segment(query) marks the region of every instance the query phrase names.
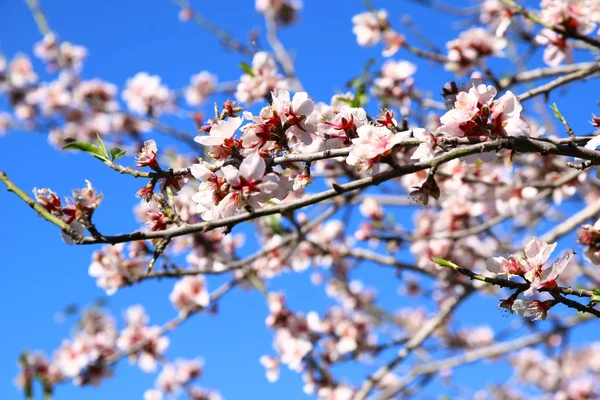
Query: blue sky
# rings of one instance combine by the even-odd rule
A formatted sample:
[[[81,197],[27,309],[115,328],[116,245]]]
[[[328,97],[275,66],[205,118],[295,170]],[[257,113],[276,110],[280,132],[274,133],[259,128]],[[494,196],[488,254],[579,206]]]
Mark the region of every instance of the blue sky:
[[[16,362],[22,349],[40,349],[50,354],[70,332],[72,320],[57,325],[53,316],[68,304],[89,305],[104,294],[87,272],[93,248],[87,247],[69,247],[62,242],[56,229],[43,221],[15,197],[0,190],[0,204],[3,212],[0,233],[3,273],[0,282],[0,303],[4,308],[0,334],[0,399],[20,398],[12,382],[17,373]],[[225,52],[214,38],[192,23],[183,24],[177,20],[178,7],[168,1],[136,2],[106,0],[101,2],[84,1],[42,2],[51,26],[63,39],[88,47],[89,55],[83,73],[84,78],[99,77],[122,87],[127,79],[141,70],[160,75],[170,88],[181,88],[187,84],[191,75],[203,70],[210,70],[224,82],[239,78],[239,62],[246,59],[237,54]],[[271,352],[272,333],[265,327],[266,310],[264,299],[257,293],[237,290],[222,300],[218,318],[201,314],[171,334],[170,358],[200,356],[206,360],[205,375],[200,382],[203,386],[220,389],[226,399],[303,399],[301,376],[284,370],[277,384],[268,384],[257,358]],[[61,153],[49,146],[45,135],[38,133],[10,132],[0,139],[0,166],[21,188],[48,187],[65,196],[89,178],[105,197],[96,217],[105,232],[116,233],[138,229],[132,210],[136,200],[133,193],[142,185],[130,177],[118,175],[87,155]],[[313,99],[327,102],[336,91],[341,91],[348,79],[359,74],[364,63],[371,57],[380,58],[381,48],[359,48],[351,31],[351,16],[366,9],[360,0],[315,1],[307,0],[298,24],[281,30],[281,41],[291,49],[296,59],[297,72],[306,90]],[[143,373],[125,361],[117,367],[116,377],[105,382],[101,388],[78,388],[68,384],[58,388],[56,399],[141,398],[144,390],[153,386],[155,377]],[[32,53],[32,45],[41,38],[24,1],[0,2],[0,47],[10,57],[18,52]],[[161,281],[125,289],[108,298],[108,308],[121,323],[121,311],[133,304],[144,303],[153,323],[162,323],[176,314],[168,299],[173,281]],[[255,12],[253,0],[228,3],[192,1],[193,6],[215,23],[228,29],[234,36],[244,39],[253,27],[264,33],[261,16]],[[440,46],[457,35],[448,18],[431,12],[406,1],[381,0],[373,3],[389,10],[392,24],[400,30],[400,17],[407,13]],[[289,275],[273,283],[275,288],[285,289],[293,309],[322,311],[326,296],[310,284],[308,274]],[[364,269],[357,275],[378,286],[383,303],[396,307],[408,303],[396,294],[397,284],[389,271],[375,268]],[[493,311],[494,299],[466,303],[461,323],[468,325],[490,322],[499,329],[511,322]],[[440,88],[452,76],[440,68],[418,61],[419,69],[414,77],[418,86],[438,93]],[[573,102],[567,102],[564,94],[553,98],[576,130],[588,129],[589,112],[583,116]],[[582,85],[568,91],[593,112],[595,98]],[[350,379],[357,379],[371,371],[371,366],[341,370]],[[474,370],[468,368],[456,374],[459,383],[465,383],[473,377]],[[172,123],[182,129],[193,130],[192,122],[174,119]],[[484,383],[495,377],[485,372],[474,372],[479,381]],[[411,56],[401,52],[394,57],[416,61]],[[162,136],[155,136],[159,146],[165,142]]]

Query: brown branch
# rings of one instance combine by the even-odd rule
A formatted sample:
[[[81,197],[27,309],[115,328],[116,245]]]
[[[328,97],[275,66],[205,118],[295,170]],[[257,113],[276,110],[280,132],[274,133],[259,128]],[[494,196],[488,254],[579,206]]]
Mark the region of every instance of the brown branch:
[[[67,222],[49,212],[13,183],[4,172],[0,171],[0,181],[6,186],[8,191],[13,193],[23,201],[30,207],[37,212],[40,217],[55,225],[63,232],[72,238],[76,241],[80,241],[83,240],[83,236],[72,228]]]
[[[473,291],[469,289],[464,289],[466,290],[463,294],[448,298],[441,304],[438,313],[432,318],[426,321],[423,325],[407,342],[404,348],[398,354],[395,358],[372,374],[367,379],[353,398],[353,400],[364,400],[383,377],[389,373],[411,353],[415,349],[421,345],[438,328],[463,300],[467,298]]]
[[[434,361],[430,363],[413,367],[397,384],[383,391],[377,399],[380,400],[386,400],[391,398],[397,393],[403,390],[419,376],[435,373],[442,370],[448,370],[463,365],[470,364],[483,359],[491,359],[514,351],[523,348],[547,341],[551,336],[555,334],[556,329],[546,333],[534,333],[509,341],[467,351],[462,354],[444,359]],[[589,319],[574,318],[558,329],[562,330],[568,330],[584,322],[589,321]]]

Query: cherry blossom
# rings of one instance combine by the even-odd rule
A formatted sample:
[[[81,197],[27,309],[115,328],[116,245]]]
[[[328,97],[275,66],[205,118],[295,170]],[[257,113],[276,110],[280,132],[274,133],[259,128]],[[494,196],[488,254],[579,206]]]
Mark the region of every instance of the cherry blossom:
[[[496,89],[492,86],[473,83],[467,91],[460,91],[457,95],[453,107],[440,118],[441,125],[438,132],[448,136],[472,136],[489,135],[493,137],[516,136],[529,135],[531,128],[521,117],[522,108],[517,98],[509,91],[495,101]]]
[[[355,15],[352,19],[354,26],[352,30],[356,37],[357,43],[361,46],[372,46],[378,43],[381,37],[382,32],[387,29],[388,21],[388,16],[386,10],[380,10],[375,12],[366,12]]]
[[[208,306],[210,300],[210,296],[207,288],[205,279],[201,276],[186,276],[176,283],[169,297],[174,306],[179,310],[182,315],[198,310],[200,308]]]
[[[377,165],[384,156],[388,156],[395,145],[404,140],[410,138],[410,131],[406,131],[395,133],[391,131],[386,127],[367,124],[357,129],[357,138],[352,140],[353,148],[346,160],[348,164],[356,166],[358,170],[374,170],[376,173]]]
[[[237,87],[235,95],[237,100],[243,103],[251,104],[265,97],[268,93],[276,88],[285,88],[286,83],[281,76],[277,74],[277,69],[276,64],[272,56],[265,52],[257,52],[254,56],[252,62],[252,70],[251,74],[247,73],[243,74]]]
[[[279,360],[273,357],[269,356],[260,356],[260,363],[265,367],[267,380],[270,382],[274,382],[278,380],[279,376]]]
[[[215,90],[217,78],[214,75],[207,71],[204,71],[192,76],[190,82],[190,86],[185,91],[185,99],[190,106],[195,106],[199,105],[205,101],[207,97],[211,95]]]
[[[233,118],[229,118],[226,120],[220,120],[211,126],[208,136],[196,136],[195,141],[206,146],[221,146],[230,147],[232,143],[232,138],[233,136],[241,125],[243,120],[240,116]]]
[[[224,166],[222,171],[230,187],[230,193],[221,200],[223,215],[230,215],[242,206],[244,202],[253,207],[259,207],[267,201],[273,198],[283,199],[287,194],[286,188],[280,184],[280,178],[274,173],[269,173],[265,174],[266,168],[266,164],[263,158],[255,152],[249,156],[245,158],[238,169],[230,165]]]
[[[415,160],[425,161],[429,160],[434,157],[436,146],[437,148],[437,141],[436,136],[432,133],[428,132],[422,128],[417,128],[412,130],[412,133],[415,138],[424,141],[417,148],[413,154],[412,153],[411,159],[417,159]]]
[[[532,300],[518,299],[513,302],[512,309],[517,315],[527,318],[531,319],[532,321],[541,320],[545,320],[547,316],[548,310],[555,304],[555,300],[550,300],[544,301]]]
[[[535,39],[538,44],[545,46],[543,59],[546,64],[550,66],[557,66],[564,62],[571,63],[573,62],[573,57],[570,45],[567,40],[557,33],[549,29],[544,29],[539,32]]]
[[[496,56],[503,56],[503,50],[506,46],[506,40],[502,38],[498,38],[482,28],[472,28],[460,34],[459,38],[448,42],[446,46],[448,50],[448,62],[445,67],[451,71],[461,74],[466,73],[480,61],[482,57],[493,55]]]
[[[145,72],[140,72],[127,81],[126,89],[122,93],[123,100],[127,103],[128,108],[132,111],[144,115],[158,115],[172,108],[172,95],[167,87],[161,84],[161,80],[159,76],[155,75],[150,75]]]

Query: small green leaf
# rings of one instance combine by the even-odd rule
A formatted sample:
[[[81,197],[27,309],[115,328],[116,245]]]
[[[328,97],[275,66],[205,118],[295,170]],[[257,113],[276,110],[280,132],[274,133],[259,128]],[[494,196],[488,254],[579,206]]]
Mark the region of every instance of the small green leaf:
[[[363,83],[357,87],[357,90],[355,95],[350,105],[355,108],[361,107],[367,103],[368,99],[368,97],[366,93],[366,85]]]
[[[559,110],[555,102],[550,107],[552,110],[556,118],[560,120],[560,121],[564,123],[565,119],[564,117]]]
[[[106,159],[110,158],[109,157],[109,155],[105,146],[99,134],[97,134],[97,140],[100,148],[103,152]]]
[[[124,156],[126,153],[126,151],[117,147],[113,148],[110,151],[111,160],[113,161]]]
[[[247,277],[248,281],[260,292],[264,295],[266,295],[267,294],[265,286],[261,279],[253,272],[252,272],[247,275]]]
[[[593,296],[592,294],[591,298],[591,301],[600,302],[600,289],[592,289]]]
[[[338,100],[348,104],[348,105],[352,105],[353,104],[353,100],[351,99],[345,98],[343,97],[339,97],[335,100]]]
[[[254,72],[251,65],[246,62],[242,61],[239,65],[240,69],[247,74],[253,77],[255,76]]]
[[[97,158],[103,161],[109,160],[105,154],[100,148],[95,145],[85,142],[72,142],[61,148],[64,150],[77,150],[82,151],[88,153]]]
[[[354,78],[353,78],[349,81],[346,84],[347,87],[352,88],[356,88],[360,87],[363,83],[363,79],[360,77],[356,77]]]
[[[274,214],[269,216],[268,215],[265,219],[268,227],[271,228],[273,234],[280,234],[282,233],[281,224],[281,215],[279,214]]]
[[[435,262],[438,265],[442,267],[456,269],[460,268],[457,265],[449,261],[439,258],[435,257],[431,257],[431,261]]]

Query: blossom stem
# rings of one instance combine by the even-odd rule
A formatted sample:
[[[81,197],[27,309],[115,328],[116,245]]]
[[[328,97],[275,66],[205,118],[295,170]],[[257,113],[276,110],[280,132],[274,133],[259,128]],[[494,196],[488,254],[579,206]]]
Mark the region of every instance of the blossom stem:
[[[83,236],[72,228],[68,223],[48,211],[34,200],[22,190],[15,185],[8,177],[5,172],[0,171],[0,181],[6,185],[8,191],[14,194],[22,200],[30,207],[36,211],[40,217],[55,225],[72,238],[77,243],[83,240]]]

